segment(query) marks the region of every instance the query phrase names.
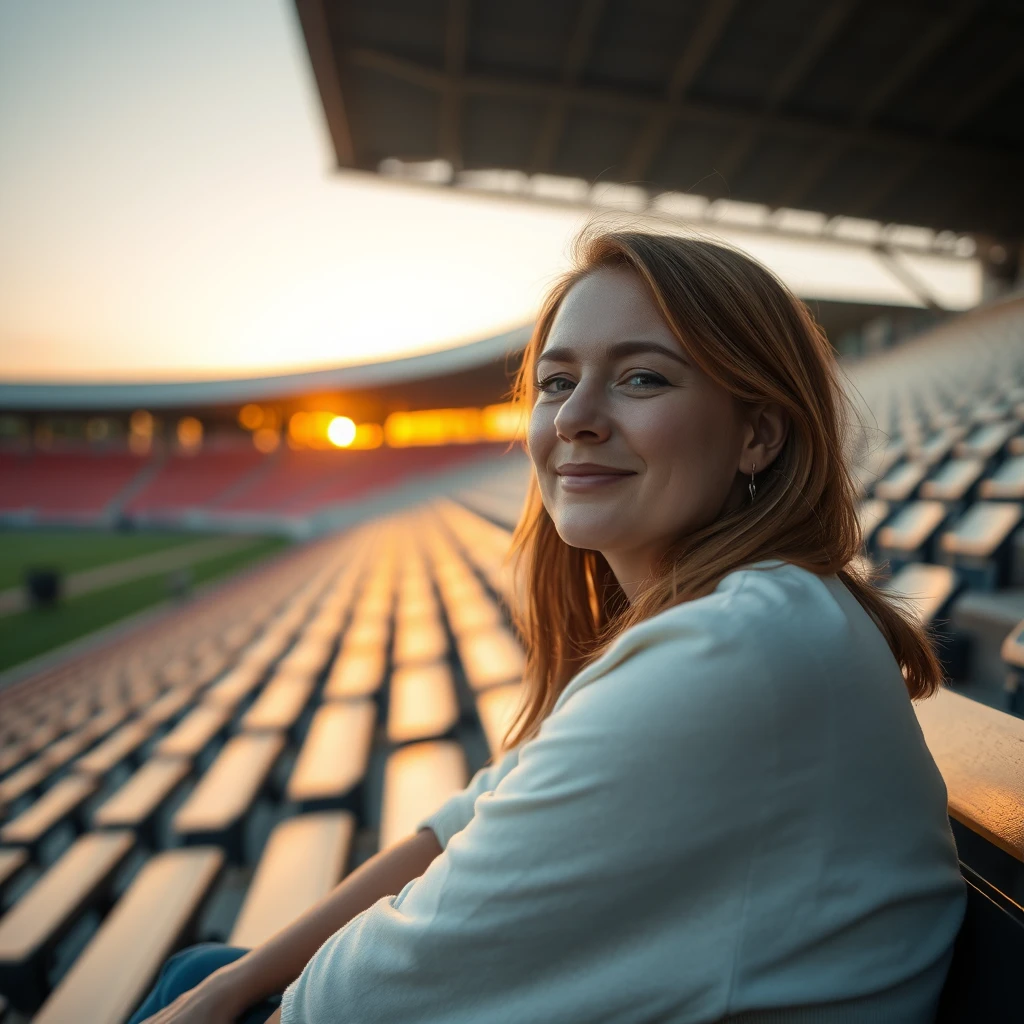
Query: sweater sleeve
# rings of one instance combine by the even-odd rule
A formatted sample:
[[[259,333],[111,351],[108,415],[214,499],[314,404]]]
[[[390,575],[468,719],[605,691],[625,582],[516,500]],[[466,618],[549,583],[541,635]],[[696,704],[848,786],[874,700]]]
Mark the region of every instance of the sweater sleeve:
[[[506,753],[498,762],[480,769],[465,788],[448,799],[443,805],[417,825],[416,832],[429,827],[435,834],[442,849],[446,848],[452,836],[464,829],[473,816],[476,799],[482,794],[492,792],[498,784],[517,764],[519,752],[517,748]]]
[[[328,939],[284,995],[282,1024],[325,1024],[335,1022],[426,1024],[531,1021],[662,1019],[667,997],[654,978],[672,978],[672,999],[689,998],[696,1009],[723,1007],[750,855],[748,829],[763,793],[748,781],[761,774],[765,710],[742,692],[749,666],[738,669],[735,637],[714,638],[697,617],[676,612],[671,627],[640,634],[649,646],[626,653],[620,644],[608,670],[576,689],[514,757],[485,772],[432,818],[447,849],[397,895],[382,898]],[[690,914],[689,944],[666,940]],[[654,956],[667,956],[671,963],[651,963]],[[718,917],[732,923],[717,929]]]

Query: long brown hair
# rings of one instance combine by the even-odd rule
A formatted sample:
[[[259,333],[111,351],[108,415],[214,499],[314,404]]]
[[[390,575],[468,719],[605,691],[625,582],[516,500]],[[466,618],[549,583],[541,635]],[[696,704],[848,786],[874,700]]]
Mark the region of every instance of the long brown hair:
[[[581,235],[576,244],[574,266],[550,291],[524,354],[512,394],[525,413],[532,407],[534,366],[568,290],[585,275],[601,267],[623,267],[635,272],[648,288],[663,317],[691,360],[741,403],[778,402],[789,416],[788,438],[772,465],[757,476],[757,501],[726,513],[709,525],[677,539],[660,562],[645,589],[630,604],[600,552],[571,547],[561,540],[541,500],[536,477],[532,472],[522,516],[514,532],[511,553],[520,598],[512,613],[527,649],[524,700],[506,735],[506,749],[534,736],[570,679],[624,630],[666,608],[709,594],[728,573],[762,560],[780,559],[821,575],[837,574],[877,624],[902,669],[912,699],[930,696],[942,682],[942,670],[926,632],[902,600],[875,587],[876,574],[858,559],[862,541],[850,468],[855,418],[832,348],[804,304],[765,268],[737,250],[704,239],[627,231]]]

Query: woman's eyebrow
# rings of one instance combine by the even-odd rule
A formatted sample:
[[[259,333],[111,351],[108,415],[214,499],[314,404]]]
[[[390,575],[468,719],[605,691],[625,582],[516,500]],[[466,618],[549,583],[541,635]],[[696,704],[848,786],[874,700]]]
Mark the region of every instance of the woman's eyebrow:
[[[654,353],[670,357],[689,368],[690,364],[680,352],[652,341],[634,340],[626,340],[611,345],[607,350],[607,355],[613,359],[634,355]],[[569,363],[578,361],[578,357],[574,350],[568,347],[558,347],[542,350],[537,357],[537,361],[548,360],[556,362]]]

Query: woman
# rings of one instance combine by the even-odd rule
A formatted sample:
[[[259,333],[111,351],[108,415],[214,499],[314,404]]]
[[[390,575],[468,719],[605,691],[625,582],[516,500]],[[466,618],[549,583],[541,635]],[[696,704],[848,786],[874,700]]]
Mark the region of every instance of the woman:
[[[254,952],[198,946],[169,969],[138,1020],[206,977],[153,1021],[229,1021],[271,993],[286,990],[274,1022],[711,1022],[931,1022],[964,910],[964,891],[948,821],[945,787],[923,740],[910,700],[929,696],[941,683],[940,667],[920,626],[857,569],[860,538],[846,456],[845,402],[831,348],[804,308],[771,274],[738,252],[701,240],[617,232],[583,240],[575,269],[552,291],[525,355],[516,390],[531,409],[527,443],[535,474],[513,545],[523,574],[521,626],[528,648],[527,699],[504,756],[422,823],[417,835],[359,868],[321,905]]]

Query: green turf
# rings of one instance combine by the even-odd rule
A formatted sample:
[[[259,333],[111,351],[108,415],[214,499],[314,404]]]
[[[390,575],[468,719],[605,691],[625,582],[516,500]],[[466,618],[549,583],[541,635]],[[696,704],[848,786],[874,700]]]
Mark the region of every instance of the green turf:
[[[92,530],[44,529],[24,530],[0,529],[0,590],[21,586],[25,569],[32,566],[54,567],[65,573],[71,573],[202,540],[203,534],[170,531],[126,533]]]
[[[0,671],[165,600],[169,597],[166,573],[89,593],[66,601],[54,608],[43,610],[35,609],[0,617]],[[208,559],[192,566],[192,580],[197,584],[222,576],[282,549],[288,542],[281,538],[256,538],[250,546]]]

